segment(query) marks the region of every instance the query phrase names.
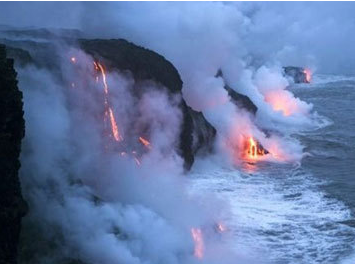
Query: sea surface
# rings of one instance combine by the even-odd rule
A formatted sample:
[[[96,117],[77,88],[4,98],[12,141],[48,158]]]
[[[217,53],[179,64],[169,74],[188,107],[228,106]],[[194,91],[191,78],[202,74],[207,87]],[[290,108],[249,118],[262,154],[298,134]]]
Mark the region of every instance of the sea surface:
[[[266,257],[270,263],[284,264],[323,263],[355,264],[355,108],[355,77],[344,76],[316,75],[312,84],[293,85],[290,89],[296,96],[313,105],[314,111],[328,119],[329,125],[312,131],[303,132],[293,135],[305,147],[304,152],[308,153],[302,160],[301,164],[258,163],[252,172],[211,166],[207,169],[195,168],[191,175],[195,190],[210,191],[231,206],[231,212],[223,220],[226,224],[230,243],[238,250],[247,255],[256,253]]]

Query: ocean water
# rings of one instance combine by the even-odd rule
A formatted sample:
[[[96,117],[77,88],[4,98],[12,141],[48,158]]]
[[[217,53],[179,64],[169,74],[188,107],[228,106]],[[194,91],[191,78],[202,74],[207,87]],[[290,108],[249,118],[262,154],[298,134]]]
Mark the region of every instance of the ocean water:
[[[290,88],[295,95],[305,101],[314,104],[314,110],[331,121],[328,126],[315,130],[294,135],[305,147],[305,152],[309,153],[299,165],[285,164],[259,163],[255,165],[253,172],[245,172],[233,169],[215,167],[211,166],[207,169],[197,165],[191,174],[195,190],[211,192],[230,205],[231,211],[223,220],[227,226],[229,243],[238,250],[247,254],[253,254],[257,252],[269,262],[282,264],[321,263],[330,264],[337,263],[346,264],[355,263],[355,121],[354,115],[355,89],[355,77],[318,75],[314,79],[313,84],[301,85],[296,85]]]

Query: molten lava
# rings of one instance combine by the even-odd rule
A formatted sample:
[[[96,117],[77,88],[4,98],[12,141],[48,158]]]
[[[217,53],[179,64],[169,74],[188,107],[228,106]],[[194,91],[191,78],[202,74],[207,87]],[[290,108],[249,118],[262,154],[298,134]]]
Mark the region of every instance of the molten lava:
[[[109,87],[107,81],[106,75],[105,68],[100,62],[94,61],[93,63],[96,71],[101,73],[101,77],[103,85],[104,91],[104,105],[105,109],[104,114],[104,120],[105,126],[110,126],[111,130],[110,134],[114,139],[114,140],[118,142],[123,141],[123,137],[119,131],[115,116],[111,106],[110,107],[109,100]],[[141,160],[139,158],[139,156],[135,150],[132,150],[129,155],[133,158],[138,166],[142,165],[141,164]],[[151,143],[146,139],[142,137],[139,137],[139,142],[145,146],[146,148],[151,149]],[[127,152],[123,151],[119,155],[123,156],[127,155]],[[100,82],[99,81],[99,76],[96,76],[95,79],[96,83]],[[105,125],[108,123],[109,121],[109,125]]]
[[[143,137],[139,137],[139,141],[146,147],[149,149],[151,148],[150,142],[144,138]]]
[[[194,255],[196,258],[201,259],[203,258],[204,250],[204,244],[203,239],[202,232],[200,228],[192,228],[191,230],[191,234],[195,244]]]
[[[118,130],[117,124],[112,110],[109,106],[109,111],[111,126],[113,135],[116,141],[120,141],[122,140],[122,136],[120,134]]]
[[[246,155],[247,158],[252,159],[256,159],[261,156],[268,154],[268,151],[263,148],[253,137],[249,137],[245,145],[246,145],[245,149]]]
[[[309,83],[311,82],[312,74],[310,69],[305,68],[303,71],[304,75],[305,73],[306,82]]]
[[[99,63],[94,62],[95,68],[100,70],[100,73],[101,71],[104,87],[104,91],[107,96],[108,94],[108,87],[106,79],[106,74],[104,69],[102,65]]]
[[[101,72],[104,89],[105,99],[104,97],[105,109],[105,116],[104,120],[106,121],[106,117],[109,116],[110,120],[111,130],[113,136],[115,140],[119,142],[123,140],[123,138],[119,131],[115,117],[112,108],[109,106],[108,101],[109,91],[107,82],[106,77],[106,73],[104,67],[98,62],[94,62],[95,69]],[[96,76],[96,82],[98,82],[98,78]]]

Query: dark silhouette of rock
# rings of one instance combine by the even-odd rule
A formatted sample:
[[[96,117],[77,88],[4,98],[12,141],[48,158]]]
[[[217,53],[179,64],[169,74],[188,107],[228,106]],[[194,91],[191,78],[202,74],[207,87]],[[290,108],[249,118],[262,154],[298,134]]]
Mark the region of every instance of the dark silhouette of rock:
[[[7,53],[7,57],[10,58],[14,59],[16,63],[17,63],[21,66],[25,66],[27,64],[35,62],[33,60],[33,59],[28,51],[25,50],[20,48],[8,47],[8,45],[6,49]]]
[[[248,96],[241,94],[237,92],[231,88],[227,85],[224,86],[224,87],[228,93],[231,98],[231,101],[239,107],[237,108],[241,108],[246,110],[255,115],[258,109],[256,105],[252,102]],[[223,79],[223,74],[220,68],[215,76],[216,77],[222,77]]]
[[[283,67],[285,75],[292,77],[295,83],[309,83],[309,81],[307,78],[307,76],[304,68],[300,67],[290,66],[286,66],[288,67]]]
[[[21,141],[24,136],[25,128],[25,124],[23,116],[23,110],[22,93],[17,86],[16,73],[13,67],[14,60],[6,58],[6,51],[4,45],[0,45],[0,227],[0,264],[8,264],[17,263],[17,250],[21,225],[21,218],[27,213],[27,205],[22,197],[18,173],[20,166],[19,156],[21,149]]]
[[[233,103],[237,105],[238,107],[246,110],[255,115],[258,109],[254,103],[252,102],[248,96],[241,94],[235,91],[231,88],[229,86],[225,85],[225,87],[224,87],[227,91]]]
[[[177,95],[181,95],[182,85],[183,84],[179,74],[173,64],[157,53],[134,44],[122,39],[101,40],[103,39],[89,40],[81,39],[79,42],[81,48],[86,52],[96,58],[104,59],[106,68],[117,69],[121,71],[128,71],[132,74],[135,81],[151,80],[161,85],[167,89],[168,94],[172,96]],[[183,115],[179,147],[177,151],[184,159],[185,170],[190,169],[194,161],[194,155],[212,150],[214,139],[216,132],[215,128],[206,120],[201,112],[197,112],[187,106],[186,102],[182,99],[179,105]],[[140,91],[134,91],[135,94],[139,94]],[[139,89],[140,86],[136,86],[135,89]]]
[[[71,39],[67,38],[60,40],[69,45],[79,45],[80,48],[95,58],[103,61],[107,69],[116,69],[124,73],[130,73],[138,84],[149,80],[161,85],[161,89],[167,89],[168,95],[173,96],[178,95],[182,97],[181,89],[183,84],[179,74],[173,64],[157,53],[148,49],[138,46],[123,39]],[[197,112],[187,106],[186,102],[182,99],[179,106],[183,115],[179,146],[177,151],[184,159],[185,169],[190,169],[194,161],[194,155],[212,150],[213,143],[216,132],[212,125],[209,124],[201,112]],[[56,49],[56,44],[52,37],[51,41],[43,42],[38,42],[34,40],[18,40],[0,39],[1,42],[11,47],[11,55],[18,61],[24,64],[33,62],[36,66],[56,71],[60,70],[59,61],[59,55]],[[34,37],[42,36],[43,31],[29,32],[24,31],[16,32],[12,31],[11,34],[16,34],[16,36],[30,36]],[[132,94],[138,97],[143,93],[142,89],[143,85],[135,85]]]

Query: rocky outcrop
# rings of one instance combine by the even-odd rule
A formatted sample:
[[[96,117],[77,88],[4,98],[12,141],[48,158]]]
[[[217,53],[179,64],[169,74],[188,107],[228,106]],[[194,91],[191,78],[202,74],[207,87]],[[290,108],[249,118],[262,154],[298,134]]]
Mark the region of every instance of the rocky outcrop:
[[[116,69],[123,71],[127,71],[132,74],[135,81],[139,82],[147,80],[151,80],[161,85],[162,89],[167,89],[169,96],[181,95],[182,85],[182,81],[178,72],[172,64],[162,56],[150,50],[138,46],[123,39],[99,40],[87,40],[81,39],[79,42],[81,48],[86,52],[96,58],[103,59],[107,68]],[[179,105],[183,115],[182,127],[181,127],[179,147],[177,151],[184,159],[185,169],[190,169],[194,161],[194,157],[197,153],[210,152],[212,148],[216,131],[211,124],[210,125],[201,112],[197,112],[187,106],[186,102],[182,99]],[[133,91],[134,94],[139,95],[140,91]],[[135,89],[140,89],[138,85]]]
[[[178,72],[171,62],[167,60],[162,56],[151,50],[138,46],[123,39],[111,39],[107,40],[103,39],[70,39],[66,36],[65,41],[67,45],[79,45],[80,48],[95,58],[103,61],[105,65],[108,69],[115,69],[131,75],[137,83],[148,81],[152,81],[161,85],[160,89],[167,89],[167,93],[171,96],[179,95],[183,97],[181,92],[183,83]],[[187,106],[186,102],[182,99],[179,106],[182,112],[183,116],[179,145],[177,152],[184,158],[185,169],[189,170],[194,161],[194,156],[212,150],[216,130],[210,125],[201,112],[197,112]],[[56,51],[56,46],[53,40],[44,42],[14,40],[4,39],[0,41],[11,47],[11,54],[20,64],[34,63],[36,66],[57,71],[59,70],[59,55]],[[132,94],[138,97],[144,92],[142,89],[145,85],[135,85]],[[16,36],[32,36],[32,32],[21,32],[16,32]],[[34,36],[44,36],[41,31]]]
[[[241,94],[237,92],[227,85],[224,86],[224,87],[230,97],[232,102],[239,108],[244,109],[253,114],[254,115],[255,115],[258,109],[257,107],[251,100],[248,96]],[[223,78],[223,74],[220,68],[215,76],[215,77],[219,77]]]
[[[213,149],[214,140],[216,135],[216,129],[206,120],[201,112],[197,112],[188,107],[189,114],[192,118],[192,133],[193,131],[192,138],[193,142],[192,147],[192,151],[194,155],[198,154],[202,154],[211,153]]]
[[[288,67],[283,67],[285,75],[291,77],[295,83],[308,83],[311,81],[307,78],[307,74],[304,68],[300,67],[290,66],[286,66]]]
[[[244,109],[253,114],[254,115],[255,115],[258,109],[256,105],[251,101],[249,97],[239,93],[233,90],[233,89],[226,85],[224,88],[226,89],[228,93],[231,98],[231,101],[240,108]]]
[[[17,262],[17,249],[21,225],[21,219],[25,214],[27,210],[27,206],[22,197],[18,173],[20,166],[19,158],[21,147],[21,141],[24,136],[25,126],[23,115],[22,93],[17,86],[16,73],[13,67],[14,60],[6,58],[6,51],[4,45],[0,45],[0,195],[0,264],[8,264]]]

